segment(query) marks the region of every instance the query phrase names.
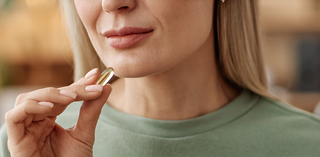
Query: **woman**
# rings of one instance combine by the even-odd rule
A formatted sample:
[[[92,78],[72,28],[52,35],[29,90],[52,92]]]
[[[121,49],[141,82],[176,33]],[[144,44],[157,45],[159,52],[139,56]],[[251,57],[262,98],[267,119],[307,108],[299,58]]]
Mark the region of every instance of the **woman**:
[[[75,71],[76,79],[84,75],[83,72],[96,67],[113,67],[118,78],[111,86],[107,86],[93,85],[99,75],[98,69],[94,69],[70,86],[58,88],[47,88],[20,95],[17,99],[15,108],[6,114],[7,133],[2,128],[2,156],[28,156],[110,156],[114,157],[131,156],[135,157],[206,156],[318,156],[320,152],[317,148],[320,143],[320,120],[314,116],[279,102],[268,92],[259,41],[255,0],[229,0],[225,2],[213,0],[86,0],[62,0],[70,32],[70,36],[75,54]],[[65,110],[68,105],[75,101],[84,101],[78,105],[72,104]],[[66,130],[62,128],[73,126]]]

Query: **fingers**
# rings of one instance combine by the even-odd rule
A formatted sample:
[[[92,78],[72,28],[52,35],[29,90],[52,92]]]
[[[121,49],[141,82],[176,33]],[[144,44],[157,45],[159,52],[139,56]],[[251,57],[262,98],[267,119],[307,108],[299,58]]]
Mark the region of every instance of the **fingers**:
[[[45,88],[33,91],[26,94],[20,94],[17,99],[16,101],[16,105],[14,106],[17,106],[25,101],[31,100],[40,102],[42,101],[47,102],[51,102],[57,104],[69,104],[74,101],[77,94],[72,92],[63,90],[61,91],[56,88],[50,87],[46,88]]]
[[[34,140],[33,136],[29,133],[26,133],[24,138],[16,145],[12,145],[10,139],[10,143],[8,140],[8,145],[11,157],[12,156],[18,156],[31,157],[29,156],[35,157],[38,155],[34,154],[36,153],[37,147],[36,143],[31,142],[29,141],[34,141]]]
[[[11,121],[9,122],[16,123],[24,122],[28,115],[33,114],[49,114],[51,111],[53,107],[53,104],[48,102],[40,102],[32,100],[27,100],[20,105],[16,107],[7,114],[7,119]],[[40,118],[39,120],[41,120]]]
[[[99,114],[103,105],[111,91],[111,89],[108,85],[104,88],[100,85],[93,85],[98,78],[100,73],[99,73],[98,69],[93,69],[83,78],[71,85],[66,87],[58,88],[47,88],[41,89],[24,94],[19,95],[16,100],[15,108],[8,112],[7,111],[6,118],[7,126],[9,143],[10,147],[15,146],[24,141],[34,141],[32,140],[40,141],[40,143],[44,143],[45,138],[51,131],[54,126],[54,122],[55,116],[61,114],[66,107],[71,103],[77,100],[86,100],[84,106],[90,105],[95,106],[92,108],[96,110],[89,109],[90,112],[85,114],[93,115],[93,118],[97,116],[94,114]],[[33,140],[28,138],[26,133],[33,135],[34,139]],[[88,120],[83,122],[88,123]],[[106,89],[106,92],[102,91]],[[90,123],[92,123],[91,121],[89,117]],[[91,105],[94,104],[98,104],[98,105]],[[104,96],[100,95],[103,94]]]
[[[100,85],[74,85],[70,86],[64,87],[58,89],[56,88],[51,87],[37,90],[26,94],[19,95],[19,97],[16,102],[16,105],[26,100],[27,100],[48,101],[57,104],[63,104],[67,105],[74,101],[78,101],[95,99],[99,97],[102,91],[103,87]]]
[[[40,103],[40,104],[36,101],[29,100],[18,106],[6,113],[6,116],[5,116],[7,124],[8,138],[10,138],[10,143],[15,144],[19,143],[22,138],[24,137],[25,133],[25,119],[29,119],[28,117],[33,117],[30,119],[33,119],[35,114],[36,115],[45,115],[43,116],[45,119],[46,115],[49,115],[52,109],[53,105],[54,104],[50,105],[50,103]],[[40,120],[42,119],[37,119]]]
[[[41,102],[50,102],[54,104],[54,108],[52,113],[48,116],[56,116],[62,113],[67,106],[71,103],[75,101],[86,100],[90,100],[98,98],[101,94],[103,89],[103,86],[99,85],[87,85],[89,86],[81,85],[73,85],[73,86],[66,88],[68,89],[64,89],[58,90],[60,89],[50,87],[48,88],[41,89],[25,94],[19,96],[16,101],[16,105],[14,106],[17,106],[25,102],[31,100]],[[76,92],[69,91],[70,89],[74,91]]]
[[[58,88],[54,88],[52,87],[41,89],[27,93],[23,94],[21,94],[17,97],[16,104],[17,105],[26,100],[31,99],[29,100],[47,101],[52,102],[58,104],[63,104],[67,105],[74,101],[92,100],[98,98],[100,95],[102,91],[102,86],[98,85],[94,85],[95,82],[98,78],[100,73],[99,72],[97,68],[94,69],[87,73],[87,75],[78,81],[69,86]],[[61,97],[61,95],[62,95],[66,96],[67,98]],[[72,98],[74,99],[67,99],[69,98]]]
[[[99,73],[98,68],[94,68],[96,69],[93,69],[87,73],[84,77],[73,83],[72,85],[79,85],[79,84],[83,85],[87,85],[94,84],[98,78],[100,74],[100,71]]]
[[[59,88],[61,90],[66,90],[71,91],[77,94],[75,101],[92,100],[98,98],[100,96],[103,89],[104,88],[100,85],[83,85],[77,84],[79,85],[73,85],[65,87]]]
[[[103,91],[99,98],[92,100],[84,101],[83,105],[82,105],[77,123],[74,128],[70,133],[71,133],[73,137],[80,139],[84,142],[88,144],[92,144],[93,146],[94,138],[95,128],[101,112],[101,110],[108,98],[112,90],[110,85],[105,85]]]
[[[84,77],[70,85],[65,87],[59,88],[61,90],[67,90],[72,91],[78,94],[76,101],[91,100],[95,99],[99,97],[102,91],[102,86],[96,85],[93,84],[98,80],[100,73],[98,70],[98,68],[95,68],[88,72]],[[85,91],[89,91],[91,92],[92,96],[88,93],[83,92],[82,93],[83,89],[85,89]],[[98,93],[92,93],[93,92],[100,92]],[[86,88],[83,88],[84,87]]]

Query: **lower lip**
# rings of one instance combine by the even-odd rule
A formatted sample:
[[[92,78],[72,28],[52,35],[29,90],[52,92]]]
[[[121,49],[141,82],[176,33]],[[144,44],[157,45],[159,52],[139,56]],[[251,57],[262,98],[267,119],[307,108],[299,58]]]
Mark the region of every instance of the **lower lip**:
[[[117,36],[109,37],[108,36],[107,41],[111,47],[119,49],[122,49],[127,48],[136,44],[140,41],[149,36],[152,32],[147,32],[149,33],[137,34],[133,34],[122,36]]]

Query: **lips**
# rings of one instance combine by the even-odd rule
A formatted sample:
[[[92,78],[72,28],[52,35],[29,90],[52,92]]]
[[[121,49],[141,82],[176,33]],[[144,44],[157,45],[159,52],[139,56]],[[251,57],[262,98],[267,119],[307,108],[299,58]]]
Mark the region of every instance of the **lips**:
[[[108,44],[112,47],[115,48],[121,49],[130,47],[136,44],[150,35],[153,31],[153,29],[145,28],[130,27],[126,27],[119,30],[110,30],[103,33],[103,34],[107,39]]]

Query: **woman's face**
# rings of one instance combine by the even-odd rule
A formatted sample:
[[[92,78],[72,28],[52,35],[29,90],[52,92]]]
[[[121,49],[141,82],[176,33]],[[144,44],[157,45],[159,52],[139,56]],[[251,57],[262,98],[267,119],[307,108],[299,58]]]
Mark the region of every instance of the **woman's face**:
[[[94,47],[101,59],[107,67],[113,67],[117,76],[122,77],[141,77],[155,74],[167,71],[175,67],[188,59],[200,49],[208,43],[210,33],[212,33],[213,6],[214,0],[74,0],[77,11],[86,29]]]

